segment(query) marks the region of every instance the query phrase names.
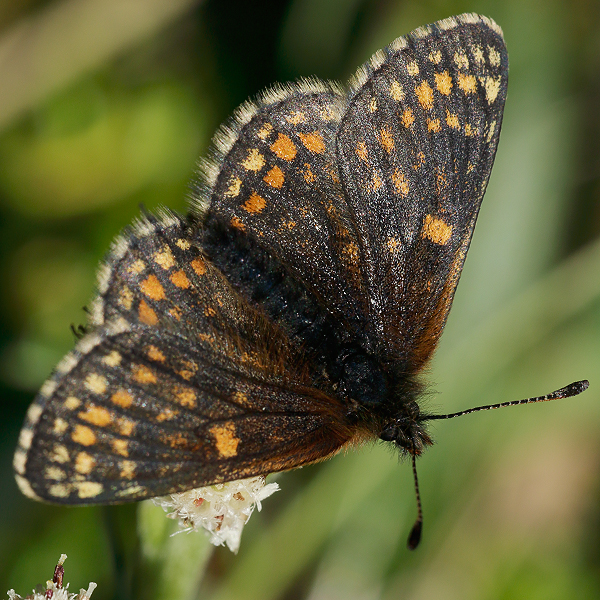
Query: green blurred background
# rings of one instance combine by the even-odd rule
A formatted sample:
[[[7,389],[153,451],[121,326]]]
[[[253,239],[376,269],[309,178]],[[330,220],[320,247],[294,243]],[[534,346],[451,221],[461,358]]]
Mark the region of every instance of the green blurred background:
[[[476,415],[435,425],[436,445],[418,462],[425,516],[422,547],[410,554],[405,545],[415,512],[410,468],[385,447],[376,445],[279,478],[282,489],[247,526],[237,558],[221,548],[180,577],[201,578],[200,598],[315,600],[428,599],[598,599],[600,593],[600,251],[600,4],[592,0],[482,0],[473,2],[384,0],[213,0],[5,0],[0,3],[0,435],[0,591],[13,587],[23,595],[48,578],[61,551],[70,555],[65,567],[73,591],[96,580],[95,599],[155,597],[139,583],[141,564],[135,507],[66,509],[37,504],[19,495],[10,463],[23,416],[37,389],[74,341],[69,325],[86,322],[82,309],[93,293],[95,268],[115,235],[145,206],[151,210],[162,204],[184,212],[190,178],[216,127],[244,99],[272,83],[309,75],[346,80],[374,51],[417,26],[469,10],[492,16],[504,29],[511,63],[509,91],[498,156],[448,324],[430,371],[429,405],[443,411],[543,394],[577,379],[590,378],[591,389],[579,398]],[[163,548],[154,557],[158,569],[169,561]],[[174,588],[165,598],[184,599]]]

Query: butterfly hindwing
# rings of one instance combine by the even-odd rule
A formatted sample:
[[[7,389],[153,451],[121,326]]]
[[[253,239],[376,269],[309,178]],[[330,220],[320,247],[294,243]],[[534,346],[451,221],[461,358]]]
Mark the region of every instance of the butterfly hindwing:
[[[100,298],[95,305],[96,325],[63,360],[30,409],[15,458],[18,482],[28,495],[59,503],[109,503],[156,496],[282,470],[323,459],[340,449],[353,434],[342,426],[344,407],[337,401],[305,384],[297,370],[289,366],[282,334],[239,297],[187,237],[184,224],[173,217],[167,224],[151,217],[117,243],[100,277]],[[276,361],[270,360],[267,351],[280,351]]]
[[[367,334],[375,339],[381,355],[398,357],[418,371],[435,347],[446,320],[495,155],[506,94],[508,58],[500,29],[492,22],[476,15],[462,15],[419,29],[379,52],[358,72],[348,108],[342,118],[336,138],[336,153],[346,198],[358,232],[361,270],[371,300]]]

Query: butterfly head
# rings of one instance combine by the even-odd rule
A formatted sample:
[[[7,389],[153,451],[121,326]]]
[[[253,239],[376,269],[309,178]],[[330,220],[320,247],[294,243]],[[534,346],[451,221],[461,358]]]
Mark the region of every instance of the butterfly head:
[[[394,442],[402,451],[415,456],[421,455],[425,447],[432,445],[433,441],[426,430],[425,424],[425,420],[416,401],[413,400],[406,403],[403,407],[403,411],[393,421],[389,422],[379,434],[380,440]]]

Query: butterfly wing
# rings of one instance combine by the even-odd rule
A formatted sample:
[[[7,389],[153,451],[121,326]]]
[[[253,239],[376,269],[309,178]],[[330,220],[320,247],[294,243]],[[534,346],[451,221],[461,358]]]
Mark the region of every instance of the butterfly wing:
[[[112,503],[163,495],[221,482],[280,471],[325,458],[339,450],[352,436],[343,424],[344,408],[334,399],[304,384],[297,358],[289,354],[283,335],[263,316],[244,303],[189,239],[184,224],[172,215],[162,222],[150,217],[118,241],[100,275],[100,294],[93,311],[94,327],[62,361],[29,410],[14,459],[19,485],[28,496],[58,503]],[[288,367],[293,357],[296,369]]]
[[[420,29],[380,51],[358,72],[349,95],[342,97],[338,90],[319,84],[288,88],[245,107],[216,140],[215,158],[206,169],[209,186],[201,194],[196,208],[238,230],[282,264],[288,273],[309,290],[344,329],[368,351],[404,363],[407,370],[419,370],[434,350],[450,308],[494,158],[501,122],[507,82],[507,55],[500,28],[488,18],[464,14]]]
[[[349,105],[342,119],[336,137],[336,152],[346,199],[358,234],[361,270],[370,302],[368,335],[377,340],[378,354],[402,360],[412,370],[418,370],[427,361],[437,343],[450,308],[493,163],[500,130],[507,83],[508,59],[500,28],[487,18],[463,14],[417,30],[376,54],[356,75]]]

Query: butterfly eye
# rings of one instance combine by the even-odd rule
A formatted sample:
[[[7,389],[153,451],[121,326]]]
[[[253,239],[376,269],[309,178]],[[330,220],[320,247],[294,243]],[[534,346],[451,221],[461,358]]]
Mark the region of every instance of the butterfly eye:
[[[379,436],[380,439],[388,442],[393,441],[397,438],[398,431],[397,427],[393,426],[394,427],[388,427],[381,432]]]

